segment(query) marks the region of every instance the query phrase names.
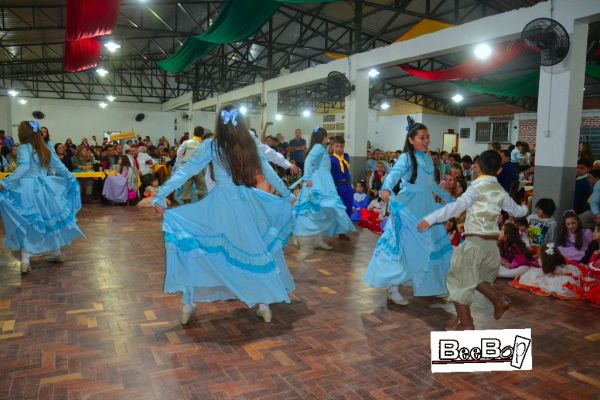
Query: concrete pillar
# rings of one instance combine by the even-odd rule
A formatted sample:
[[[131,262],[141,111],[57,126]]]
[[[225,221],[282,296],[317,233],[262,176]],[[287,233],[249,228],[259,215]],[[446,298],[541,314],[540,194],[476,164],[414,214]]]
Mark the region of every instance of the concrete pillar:
[[[570,34],[571,46],[569,53],[564,61],[552,67],[541,67],[537,119],[534,204],[539,198],[552,198],[557,206],[556,217],[559,221],[563,211],[573,207],[577,157],[581,123],[588,29],[588,24],[572,21],[560,21]]]
[[[16,129],[13,133],[12,120],[12,113],[11,102],[12,98],[8,96],[2,96],[0,99],[0,130],[5,130],[7,135],[15,137],[16,135]]]
[[[262,106],[261,125],[261,129],[265,127],[267,123],[273,123],[273,126],[270,126],[267,131],[269,135],[275,135],[277,132],[277,122],[275,117],[277,113],[278,109],[278,91],[265,91],[263,85],[263,91],[261,97]]]
[[[369,81],[368,70],[364,70],[352,71],[351,81],[355,85],[355,89],[345,100],[345,129],[346,151],[351,156],[351,170],[353,182],[356,182],[364,178],[364,169],[366,161],[367,140],[368,128],[369,90]]]
[[[190,139],[193,135],[193,131],[196,124],[194,123],[193,116],[193,100],[190,100],[189,104],[188,105],[188,117],[189,115],[188,122],[188,130],[190,133]]]

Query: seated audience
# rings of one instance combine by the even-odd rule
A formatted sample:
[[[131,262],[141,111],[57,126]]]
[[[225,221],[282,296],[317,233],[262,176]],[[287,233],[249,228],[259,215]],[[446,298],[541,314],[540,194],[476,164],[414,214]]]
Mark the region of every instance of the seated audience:
[[[527,271],[530,267],[539,267],[537,262],[521,238],[519,230],[517,226],[510,222],[506,222],[500,231],[498,239],[498,243],[501,259],[498,277],[507,278],[513,278],[522,274]]]
[[[584,229],[577,214],[572,210],[568,210],[563,215],[563,220],[560,234],[558,242],[558,248],[560,252],[567,260],[571,260],[579,262],[585,255],[588,247],[592,241],[592,232],[588,229]]]
[[[557,235],[557,223],[553,216],[553,215],[556,210],[556,206],[553,200],[548,198],[541,198],[535,205],[535,212],[527,217],[527,220],[529,224],[528,235],[530,246],[537,247],[547,243],[552,243],[556,241]]]
[[[562,299],[576,299],[580,298],[581,288],[579,278],[582,270],[572,265],[571,266],[552,242],[541,246],[538,261],[541,268],[531,268],[510,283],[514,287],[530,291],[543,296],[552,296]]]

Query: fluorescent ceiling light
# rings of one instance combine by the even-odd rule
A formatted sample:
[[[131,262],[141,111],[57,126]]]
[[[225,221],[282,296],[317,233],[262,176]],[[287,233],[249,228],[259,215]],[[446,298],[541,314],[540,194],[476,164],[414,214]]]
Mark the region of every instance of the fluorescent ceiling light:
[[[96,71],[96,73],[102,77],[106,76],[106,75],[110,72],[105,69],[103,68],[98,68]]]
[[[485,60],[489,58],[493,51],[491,47],[487,44],[486,43],[482,43],[482,44],[477,45],[474,50],[474,54],[477,59],[481,60]]]
[[[464,99],[464,97],[460,94],[455,94],[452,98],[453,101],[457,103],[459,103],[463,101]]]
[[[109,42],[104,44],[104,48],[105,46],[112,54],[122,46],[112,41]]]
[[[378,76],[380,74],[378,70],[374,68],[371,68],[368,73],[369,77],[374,78]]]

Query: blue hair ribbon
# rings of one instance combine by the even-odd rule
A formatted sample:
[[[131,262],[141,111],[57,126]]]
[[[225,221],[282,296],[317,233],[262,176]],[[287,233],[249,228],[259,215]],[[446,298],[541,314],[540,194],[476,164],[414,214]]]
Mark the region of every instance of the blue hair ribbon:
[[[318,133],[319,129],[321,128],[320,126],[316,126],[313,130],[313,133]]]
[[[233,109],[230,111],[222,110],[220,115],[222,120],[225,125],[229,123],[230,121],[233,126],[237,126],[237,117],[238,113],[237,109]]]
[[[38,133],[40,130],[40,126],[39,122],[35,121],[28,121],[29,126],[31,127],[34,133]]]

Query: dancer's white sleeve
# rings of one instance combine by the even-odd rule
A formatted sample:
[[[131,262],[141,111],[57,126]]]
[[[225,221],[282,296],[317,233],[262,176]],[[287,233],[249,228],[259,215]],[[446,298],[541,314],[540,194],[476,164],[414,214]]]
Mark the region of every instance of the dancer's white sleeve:
[[[259,156],[261,160],[262,170],[263,175],[269,183],[284,199],[293,200],[294,196],[284,183],[279,177],[273,169],[263,154],[259,153]]]
[[[525,217],[528,213],[528,207],[525,205],[519,205],[505,192],[505,198],[502,207],[502,209],[514,217],[517,218]]]
[[[465,211],[475,203],[477,196],[477,191],[474,186],[470,186],[455,202],[448,204],[442,208],[422,218],[431,225],[437,223],[444,222],[460,214]]]
[[[265,156],[266,160],[272,163],[285,169],[290,169],[291,164],[282,154],[274,150],[269,146],[260,142],[257,138],[253,135],[255,141],[258,147],[259,152]]]

